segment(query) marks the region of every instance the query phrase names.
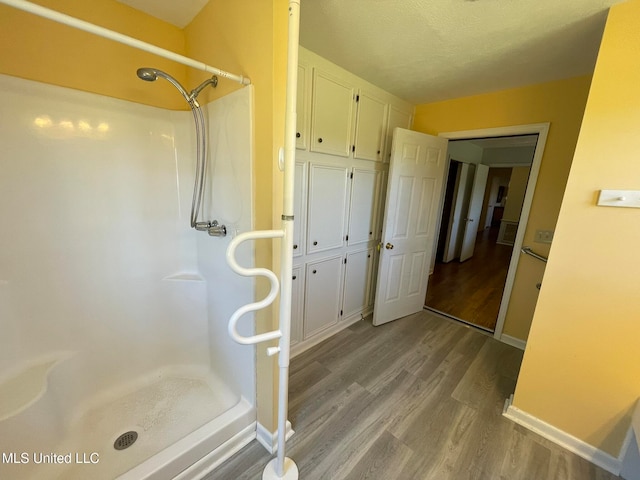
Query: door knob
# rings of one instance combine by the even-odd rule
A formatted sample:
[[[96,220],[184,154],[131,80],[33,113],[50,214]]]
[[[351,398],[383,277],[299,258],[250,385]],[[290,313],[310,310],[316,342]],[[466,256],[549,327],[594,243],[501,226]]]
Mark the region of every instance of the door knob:
[[[387,242],[385,246],[386,249],[390,250],[394,248],[394,245],[388,242]]]

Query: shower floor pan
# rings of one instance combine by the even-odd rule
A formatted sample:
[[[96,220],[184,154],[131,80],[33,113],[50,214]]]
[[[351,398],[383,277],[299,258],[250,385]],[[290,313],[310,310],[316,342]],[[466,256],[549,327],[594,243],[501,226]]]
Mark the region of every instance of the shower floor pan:
[[[170,376],[85,413],[74,421],[67,436],[52,450],[57,454],[71,453],[73,458],[70,464],[29,465],[34,473],[28,477],[37,480],[63,479],[68,480],[104,479],[131,480],[165,480],[175,478],[196,478],[203,475],[255,437],[255,409],[244,397],[229,406],[229,398],[203,380]],[[114,449],[114,442],[125,432],[137,432],[137,437],[131,445],[121,450]]]

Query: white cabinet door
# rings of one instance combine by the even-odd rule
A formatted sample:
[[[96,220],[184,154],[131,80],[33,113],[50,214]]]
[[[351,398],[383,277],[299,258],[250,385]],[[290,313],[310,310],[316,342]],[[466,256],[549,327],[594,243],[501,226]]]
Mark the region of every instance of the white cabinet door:
[[[365,249],[365,250],[350,252],[346,255],[344,296],[343,305],[343,318],[347,318],[352,315],[362,312],[369,305],[370,294],[372,258],[372,249]]]
[[[340,310],[342,290],[342,270],[344,257],[341,255],[306,264],[306,273],[305,298],[303,337],[305,339],[328,327],[337,323],[340,317]]]
[[[405,129],[409,129],[411,126],[412,114],[409,112],[403,111],[392,105],[389,106],[388,113],[385,146],[383,160],[386,164],[390,161],[392,144],[393,130],[397,127]]]
[[[354,158],[377,161],[382,161],[382,153],[385,136],[385,126],[387,118],[387,104],[364,90],[361,90],[357,97],[357,112],[356,129],[354,141]]]
[[[300,276],[303,271],[300,266],[294,266],[292,269],[292,283],[291,306],[291,338],[290,342],[292,346],[302,340],[303,310],[303,289],[304,279]]]
[[[351,139],[354,119],[355,89],[352,85],[341,79],[318,69],[314,69],[311,133],[310,151],[348,157],[351,150]]]
[[[351,175],[351,194],[349,214],[348,233],[348,245],[350,246],[365,243],[375,238],[376,221],[378,195],[377,194],[380,173],[378,171],[353,168]]]
[[[308,149],[308,142],[310,118],[311,75],[311,67],[302,61],[298,67],[297,87],[296,108],[296,148],[301,149]]]
[[[346,168],[324,165],[310,164],[310,171],[307,243],[307,253],[313,253],[343,246],[345,237],[345,223],[347,200],[348,172]]]
[[[295,162],[294,205],[294,222],[293,245],[293,256],[296,257],[303,255],[304,248],[304,235],[306,224],[306,210],[307,188],[306,163],[301,162]]]

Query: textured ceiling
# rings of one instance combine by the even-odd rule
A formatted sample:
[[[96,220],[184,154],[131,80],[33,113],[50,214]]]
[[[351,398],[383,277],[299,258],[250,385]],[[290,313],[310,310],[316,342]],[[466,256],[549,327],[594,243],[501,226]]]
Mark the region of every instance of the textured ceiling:
[[[376,85],[404,99],[417,104],[471,95],[587,74],[593,71],[608,8],[619,0],[301,0],[301,45]]]
[[[417,104],[454,98],[588,74],[593,70],[608,8],[622,0],[301,0],[300,44],[376,85],[410,102]],[[188,24],[209,0],[117,0],[182,28]]]

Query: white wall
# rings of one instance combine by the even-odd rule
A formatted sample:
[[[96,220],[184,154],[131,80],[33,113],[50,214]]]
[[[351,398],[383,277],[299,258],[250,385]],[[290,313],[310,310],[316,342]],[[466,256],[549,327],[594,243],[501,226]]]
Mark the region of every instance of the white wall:
[[[0,303],[0,382],[41,358],[68,352],[74,365],[74,384],[67,397],[76,404],[101,392],[171,365],[191,366],[218,373],[251,401],[254,397],[253,348],[239,348],[226,338],[226,314],[254,296],[251,282],[238,282],[223,263],[227,239],[212,238],[188,229],[194,163],[191,113],[173,112],[0,75]],[[249,228],[251,220],[250,129],[251,90],[245,88],[242,100],[225,100],[239,105],[245,128],[238,138],[232,129],[223,134],[214,127],[221,149],[245,144],[242,166],[238,165],[236,182],[228,186],[229,199],[216,214],[239,228]],[[221,107],[230,125],[236,128],[238,121],[227,107]],[[252,249],[243,252],[244,261],[252,264]]]

